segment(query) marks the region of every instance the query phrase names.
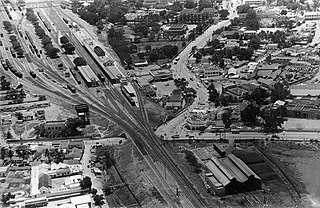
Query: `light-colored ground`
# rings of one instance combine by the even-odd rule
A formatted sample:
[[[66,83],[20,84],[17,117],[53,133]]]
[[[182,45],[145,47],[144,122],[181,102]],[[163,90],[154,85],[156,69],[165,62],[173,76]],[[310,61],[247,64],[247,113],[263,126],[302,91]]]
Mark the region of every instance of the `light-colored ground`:
[[[315,120],[303,119],[289,118],[287,122],[284,125],[284,130],[297,130],[314,131],[319,131],[320,124],[320,120]]]
[[[303,155],[308,157],[299,157],[293,158],[293,162],[296,163],[296,167],[299,172],[301,173],[301,179],[304,184],[305,184],[306,188],[309,193],[306,197],[305,203],[309,206],[314,207],[320,207],[320,178],[315,176],[319,175],[320,169],[320,154],[318,151],[317,153],[311,154],[305,154]]]

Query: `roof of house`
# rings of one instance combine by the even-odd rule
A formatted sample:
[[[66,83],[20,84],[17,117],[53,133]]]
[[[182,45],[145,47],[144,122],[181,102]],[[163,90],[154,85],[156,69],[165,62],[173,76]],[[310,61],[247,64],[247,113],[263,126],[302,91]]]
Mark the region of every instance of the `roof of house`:
[[[43,187],[44,187],[48,188],[52,186],[52,181],[50,176],[45,173],[41,173],[39,176],[38,189],[39,189]]]
[[[0,172],[6,172],[7,171],[9,166],[0,166]]]
[[[187,8],[183,9],[180,13],[181,14],[192,14],[199,13],[194,9],[185,9]]]
[[[91,199],[89,195],[80,195],[82,196],[71,197],[70,199],[71,203],[75,205],[79,205],[84,204],[91,203]]]
[[[200,12],[205,13],[215,13],[219,11],[214,8],[205,8]]]

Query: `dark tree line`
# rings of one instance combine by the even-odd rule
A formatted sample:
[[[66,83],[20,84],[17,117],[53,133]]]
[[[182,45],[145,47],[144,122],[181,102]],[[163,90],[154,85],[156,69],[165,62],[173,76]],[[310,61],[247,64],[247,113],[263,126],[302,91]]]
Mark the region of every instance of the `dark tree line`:
[[[38,17],[35,15],[33,10],[31,9],[27,9],[26,16],[27,20],[31,21],[35,29],[35,32],[37,36],[41,39],[41,42],[45,51],[47,56],[51,58],[57,58],[58,56],[58,52],[60,52],[60,50],[52,45],[52,41],[50,36],[46,35],[45,31],[41,27],[39,24]]]

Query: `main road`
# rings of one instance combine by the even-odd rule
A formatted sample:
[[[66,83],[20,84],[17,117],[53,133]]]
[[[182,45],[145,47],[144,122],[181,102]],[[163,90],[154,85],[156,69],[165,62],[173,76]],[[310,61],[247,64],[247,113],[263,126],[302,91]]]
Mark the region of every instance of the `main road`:
[[[197,97],[194,104],[188,107],[188,109],[184,111],[175,118],[170,121],[158,127],[156,131],[156,135],[162,135],[165,133],[171,132],[181,124],[181,122],[184,122],[185,117],[189,111],[196,107],[197,107],[197,103],[205,103],[208,98],[208,93],[206,88],[202,85],[199,87],[196,79],[191,80],[190,77],[195,77],[189,70],[186,66],[191,52],[193,47],[195,46],[198,48],[204,47],[207,43],[212,37],[213,32],[219,29],[227,26],[230,24],[230,20],[237,16],[236,8],[239,4],[239,1],[237,1],[229,7],[231,13],[228,20],[221,21],[217,24],[210,26],[203,34],[199,36],[193,41],[183,50],[178,54],[179,60],[176,65],[175,63],[171,68],[176,78],[177,77],[182,77],[187,79],[191,88],[197,89]]]

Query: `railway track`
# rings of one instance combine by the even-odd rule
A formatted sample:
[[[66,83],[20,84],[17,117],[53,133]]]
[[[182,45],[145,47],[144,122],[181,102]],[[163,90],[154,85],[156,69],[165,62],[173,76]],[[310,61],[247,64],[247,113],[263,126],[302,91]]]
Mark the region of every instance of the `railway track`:
[[[258,145],[255,145],[256,149],[264,158],[273,168],[282,181],[285,185],[295,205],[295,206],[299,206],[301,201],[301,196],[297,189],[295,187],[290,180],[282,170],[266,155]]]
[[[162,148],[161,144],[150,127],[143,106],[139,109],[143,109],[144,112],[138,113],[138,109],[134,109],[126,101],[118,90],[113,88],[106,90],[107,97],[109,97],[114,106],[118,106],[118,111],[108,107],[105,103],[93,97],[88,93],[81,91],[76,95],[71,95],[62,91],[57,87],[51,88],[52,83],[47,83],[39,79],[35,80],[30,77],[26,77],[22,81],[38,88],[45,92],[53,95],[53,97],[62,99],[72,104],[88,103],[92,111],[115,122],[125,130],[132,139],[139,150],[143,155],[162,162],[172,174],[189,199],[195,207],[206,207],[206,206],[199,194],[193,186],[193,185],[181,171],[177,166],[168,153]],[[48,72],[52,79],[56,79],[60,82],[67,81],[52,72]],[[121,110],[116,100],[120,101],[129,115],[124,113],[118,116],[118,112]],[[32,56],[32,58],[38,66],[40,61],[36,61]],[[81,54],[87,52],[81,51]],[[91,59],[88,54],[87,58]]]

